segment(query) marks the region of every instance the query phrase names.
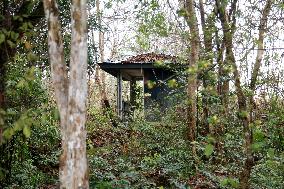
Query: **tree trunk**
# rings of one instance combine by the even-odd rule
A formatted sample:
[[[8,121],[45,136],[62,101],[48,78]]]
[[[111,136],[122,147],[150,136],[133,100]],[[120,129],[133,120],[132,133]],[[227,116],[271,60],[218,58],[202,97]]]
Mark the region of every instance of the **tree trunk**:
[[[216,6],[218,10],[218,15],[221,22],[224,36],[224,40],[223,41],[225,45],[226,50],[226,54],[225,61],[227,65],[231,65],[233,68],[233,73],[236,91],[238,101],[239,111],[240,116],[239,117],[243,125],[244,138],[245,142],[245,154],[246,158],[243,170],[240,175],[240,188],[245,189],[249,189],[249,182],[251,170],[254,165],[254,161],[251,147],[252,141],[253,143],[252,136],[252,131],[249,125],[250,121],[247,105],[247,100],[245,95],[241,86],[240,75],[238,69],[233,51],[233,37],[235,29],[235,22],[236,24],[235,15],[236,8],[234,5],[238,1],[233,1],[232,7],[231,18],[229,22],[229,20],[225,5],[218,0],[216,0]]]
[[[271,7],[274,1],[275,0],[267,0],[266,3],[266,4],[263,10],[262,15],[260,22],[259,30],[259,34],[257,42],[258,46],[257,54],[251,77],[250,90],[253,92],[255,92],[256,85],[257,79],[261,65],[261,64],[265,50],[264,47],[264,39],[267,28],[268,17],[271,10]],[[250,107],[251,119],[253,119],[253,109],[254,103],[253,94],[250,98]]]
[[[48,24],[48,34],[49,54],[51,65],[51,72],[52,80],[55,91],[55,96],[60,114],[60,120],[62,140],[62,154],[60,160],[60,171],[59,175],[60,179],[60,188],[73,189],[81,188],[84,189],[89,188],[88,181],[88,170],[86,152],[86,133],[85,129],[86,113],[87,87],[87,23],[86,0],[73,0],[71,7],[72,30],[71,47],[70,72],[68,80],[63,48],[62,37],[60,30],[58,6],[56,0],[44,0],[44,6]]]
[[[196,13],[193,0],[186,0],[185,3],[186,16],[185,18],[190,30],[191,37],[190,38],[190,54],[189,67],[194,69],[197,68],[197,64],[199,59],[200,41],[199,36],[198,22],[196,17]],[[197,80],[197,72],[195,72],[190,75],[189,74],[188,81],[187,91],[188,99],[187,116],[188,126],[188,137],[191,142],[195,141],[196,137],[196,102]]]
[[[99,85],[99,89],[100,97],[103,109],[106,111],[106,109],[110,108],[109,101],[107,98],[106,91],[105,79],[106,80],[105,72],[103,71],[97,66],[96,71],[96,81],[97,81]],[[105,57],[104,52],[105,54],[104,47],[104,33],[101,28],[102,24],[101,14],[102,14],[100,10],[100,1],[98,0],[96,2],[96,9],[98,20],[98,25],[100,26],[99,37],[99,47],[100,61],[101,63],[105,61]]]
[[[240,175],[240,188],[243,189],[249,189],[250,187],[249,180],[251,172],[252,169],[255,164],[254,158],[253,157],[253,153],[251,149],[251,146],[253,142],[252,133],[252,131],[248,124],[253,121],[252,108],[254,103],[253,96],[253,94],[249,99],[249,109],[251,110],[250,119],[244,123],[247,124],[245,131],[245,135],[246,157],[247,155],[244,165],[243,169]],[[264,37],[268,20],[268,16],[271,9],[272,3],[273,5],[274,0],[267,0],[264,8],[262,12],[262,16],[261,17],[259,30],[258,45],[258,49],[256,59],[251,77],[251,79],[250,88],[253,93],[255,92],[257,77],[258,76],[264,52]],[[245,111],[249,111],[247,107]]]
[[[210,14],[206,20],[205,15],[204,4],[203,0],[199,0],[199,7],[201,20],[201,24],[203,33],[203,41],[205,49],[202,58],[203,60],[208,62],[209,66],[212,66],[213,62],[213,56],[210,54],[213,52],[212,41],[213,37],[212,36],[212,29],[214,26],[214,24],[211,19],[211,18]],[[205,136],[209,134],[213,134],[214,133],[210,133],[209,122],[208,124],[209,113],[209,109],[208,94],[204,94],[202,98],[203,116],[203,124],[202,124],[204,128],[203,131],[203,135]],[[207,89],[210,85],[208,82],[208,75],[209,77],[208,71],[204,70],[206,71],[203,74],[203,79],[202,77],[203,85],[204,89]]]

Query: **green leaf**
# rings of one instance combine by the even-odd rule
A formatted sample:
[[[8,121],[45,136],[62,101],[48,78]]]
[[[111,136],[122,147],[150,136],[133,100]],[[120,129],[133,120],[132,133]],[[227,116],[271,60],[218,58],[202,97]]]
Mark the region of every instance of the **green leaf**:
[[[38,56],[35,54],[31,52],[29,53],[28,53],[27,57],[29,61],[33,62],[38,60]]]
[[[148,82],[147,80],[147,87],[150,89],[154,88],[156,86],[156,82],[154,81],[149,80]]]
[[[260,142],[264,141],[265,137],[265,135],[260,129],[256,129],[253,133],[253,137],[254,141],[259,142]]]
[[[19,131],[22,130],[22,126],[18,121],[14,123],[14,129],[15,131]]]
[[[8,45],[12,48],[13,48],[17,45],[16,44],[9,40],[7,40]]]
[[[27,81],[25,79],[21,79],[23,80],[20,80],[16,86],[18,88],[24,88],[25,86]]]
[[[25,126],[23,129],[23,133],[27,139],[28,138],[29,138],[31,134],[31,130],[30,126]]]
[[[28,25],[27,22],[24,22],[20,28],[22,31],[26,31],[28,29]]]
[[[0,33],[0,44],[2,44],[5,40],[5,35],[2,33]]]
[[[4,169],[3,170],[0,166],[0,181],[1,181],[5,178]]]
[[[233,178],[224,178],[226,179],[221,180],[220,185],[223,187],[238,188],[239,186],[239,184],[237,180]]]
[[[206,157],[207,157],[211,156],[214,150],[214,146],[211,144],[207,144],[204,150],[204,153]]]
[[[256,142],[252,144],[251,147],[254,152],[258,152],[262,150],[265,145],[265,143],[263,142]]]
[[[267,154],[269,158],[273,158],[275,155],[275,150],[273,148],[269,148],[271,149],[268,149]]]
[[[27,72],[25,76],[25,78],[27,81],[31,81],[35,80],[35,71],[36,67],[34,66],[32,66]]]
[[[150,48],[150,44],[149,37],[145,35],[137,35],[136,37],[136,41],[140,46],[142,48],[145,50],[148,50]]]
[[[105,3],[105,8],[110,9],[112,6],[112,2],[108,1],[109,2]]]
[[[192,66],[190,67],[185,71],[189,74],[196,74],[198,70],[199,69],[195,66]]]
[[[241,118],[245,118],[249,116],[248,112],[246,111],[240,111],[239,114],[240,119]]]
[[[220,121],[216,115],[209,117],[207,121],[208,121],[209,124],[214,125],[218,124]]]
[[[229,183],[227,178],[226,178],[222,180],[221,179],[220,185],[224,187],[228,185],[228,183]]]
[[[176,79],[172,79],[168,81],[168,85],[170,88],[174,88],[178,87],[178,83],[177,83]]]
[[[20,34],[13,31],[11,33],[11,38],[15,41],[18,39],[19,35]]]
[[[215,141],[215,138],[209,135],[207,138],[207,142],[211,144],[215,143],[216,139]]]
[[[18,20],[20,16],[13,16],[13,20]]]
[[[28,26],[31,30],[33,27],[33,26],[31,22],[28,22]]]
[[[0,15],[0,21],[4,20],[6,18],[2,15]]]
[[[187,16],[187,13],[185,9],[181,9],[177,11],[178,16],[183,17]]]
[[[163,66],[164,62],[160,60],[156,60],[158,61],[155,61],[154,65],[155,67],[159,67]]]
[[[9,140],[10,139],[11,139],[14,134],[14,129],[12,128],[6,128],[8,129],[4,130],[3,135],[4,138]]]

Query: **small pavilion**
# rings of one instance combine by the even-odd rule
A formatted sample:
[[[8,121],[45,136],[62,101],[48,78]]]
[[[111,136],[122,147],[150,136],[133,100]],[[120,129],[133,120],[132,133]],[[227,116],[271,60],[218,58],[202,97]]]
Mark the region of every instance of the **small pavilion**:
[[[173,56],[162,54],[148,53],[146,54],[142,54],[135,56],[133,56],[125,60],[117,62],[107,62],[99,63],[100,68],[113,76],[117,78],[117,112],[118,116],[122,119],[124,114],[124,110],[122,96],[122,81],[130,81],[130,105],[135,103],[137,97],[135,91],[136,85],[136,81],[143,81],[144,103],[144,109],[147,109],[147,104],[148,104],[154,101],[158,102],[162,105],[164,100],[163,98],[167,93],[168,88],[165,82],[170,79],[175,75],[171,68],[172,66],[171,64],[176,62],[176,58]],[[149,88],[149,82],[153,84]]]

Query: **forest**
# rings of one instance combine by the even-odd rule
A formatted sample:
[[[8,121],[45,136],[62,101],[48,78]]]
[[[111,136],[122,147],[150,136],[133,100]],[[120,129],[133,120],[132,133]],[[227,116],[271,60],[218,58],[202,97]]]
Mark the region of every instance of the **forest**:
[[[280,0],[71,0],[0,0],[0,189],[152,189],[284,189],[284,2]]]

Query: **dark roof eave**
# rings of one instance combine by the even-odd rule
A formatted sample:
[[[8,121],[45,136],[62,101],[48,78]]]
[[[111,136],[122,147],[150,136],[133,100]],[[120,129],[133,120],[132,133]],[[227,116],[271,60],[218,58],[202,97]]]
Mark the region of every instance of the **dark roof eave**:
[[[143,68],[141,69],[146,68],[144,69],[149,68],[155,68],[154,63],[109,63],[106,62],[102,63],[98,63],[98,65],[99,65],[101,69],[138,69]]]

